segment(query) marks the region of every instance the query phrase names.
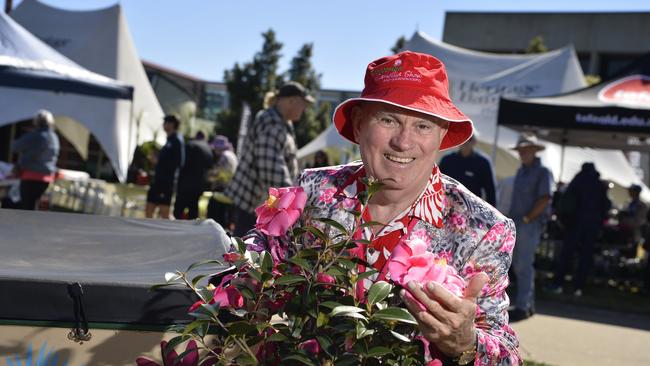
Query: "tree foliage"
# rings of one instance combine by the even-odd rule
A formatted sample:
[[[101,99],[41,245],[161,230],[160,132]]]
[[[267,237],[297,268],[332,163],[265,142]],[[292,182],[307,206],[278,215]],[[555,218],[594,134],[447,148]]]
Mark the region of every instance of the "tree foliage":
[[[530,40],[528,47],[526,49],[526,53],[528,54],[543,53],[548,51],[549,50],[547,46],[545,45],[543,37],[539,35]]]
[[[390,49],[393,54],[396,54],[400,52],[404,47],[406,43],[406,39],[404,36],[400,36],[397,40],[394,46]]]
[[[267,92],[276,90],[286,80],[293,80],[301,83],[313,93],[320,90],[320,81],[321,75],[315,71],[312,64],[313,44],[309,43],[303,45],[291,61],[289,69],[283,73],[279,73],[279,61],[282,56],[281,52],[283,44],[277,41],[274,30],[270,29],[262,34],[263,42],[261,50],[255,54],[253,60],[242,64],[236,63],[233,68],[225,72],[224,77],[229,96],[229,108],[219,114],[216,132],[227,136],[231,141],[235,142],[241,120],[242,108],[243,103],[248,103],[253,115],[263,108],[264,97]],[[328,102],[308,107],[300,121],[295,121],[295,128],[298,146],[302,146],[314,138],[329,125],[331,106]]]

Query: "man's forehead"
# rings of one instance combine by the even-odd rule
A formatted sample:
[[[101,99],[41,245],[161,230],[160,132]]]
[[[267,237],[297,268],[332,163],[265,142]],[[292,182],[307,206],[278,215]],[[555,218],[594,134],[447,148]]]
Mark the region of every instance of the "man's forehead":
[[[444,124],[449,122],[436,116],[435,116],[413,110],[390,104],[386,103],[376,102],[372,102],[368,103],[364,103],[362,108],[367,108],[367,111],[373,114],[387,114],[401,116],[410,116],[415,117],[435,123],[440,123]]]

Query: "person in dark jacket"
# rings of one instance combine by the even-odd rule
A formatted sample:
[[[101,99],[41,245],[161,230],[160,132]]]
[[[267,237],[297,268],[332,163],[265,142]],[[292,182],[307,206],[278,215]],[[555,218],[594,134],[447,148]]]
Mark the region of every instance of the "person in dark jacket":
[[[457,180],[476,195],[482,198],[491,205],[495,206],[496,202],[495,183],[493,169],[489,159],[480,152],[475,150],[475,146],[478,141],[473,137],[460,147],[458,151],[445,155],[439,163],[439,167],[443,173]]]
[[[164,117],[163,128],[167,135],[167,142],[160,150],[153,180],[150,186],[147,197],[147,202],[145,210],[145,215],[148,219],[153,217],[155,209],[159,208],[159,216],[164,219],[170,219],[170,206],[172,197],[174,190],[174,185],[179,169],[184,163],[185,150],[184,146],[183,137],[177,132],[181,121],[174,115],[168,115]]]
[[[196,219],[198,216],[198,203],[203,191],[208,187],[208,172],[213,164],[213,154],[212,150],[206,141],[205,137],[202,133],[197,135],[195,139],[190,141],[186,145],[186,161],[179,174],[173,215],[177,219]],[[187,208],[187,215],[184,214]]]
[[[38,201],[55,177],[57,160],[60,148],[60,142],[54,130],[54,117],[48,110],[39,110],[33,120],[34,130],[22,136],[13,143],[12,151],[20,155],[15,169],[20,180],[20,208],[27,210],[34,210]]]
[[[611,207],[611,203],[607,195],[607,184],[600,180],[600,176],[593,163],[583,163],[581,170],[572,180],[562,196],[560,205],[567,211],[564,223],[567,227],[565,239],[560,254],[560,258],[554,278],[554,292],[562,293],[564,284],[564,278],[571,270],[575,255],[579,252],[578,267],[574,277],[574,296],[581,296],[585,285],[586,279],[592,266],[593,261],[595,241],[608,211]]]

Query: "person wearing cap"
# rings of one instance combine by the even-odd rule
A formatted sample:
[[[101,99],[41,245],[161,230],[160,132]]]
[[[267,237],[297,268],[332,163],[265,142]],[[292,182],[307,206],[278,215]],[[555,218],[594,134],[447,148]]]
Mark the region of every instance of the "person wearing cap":
[[[516,174],[513,187],[510,211],[508,216],[515,221],[517,234],[512,263],[514,273],[516,277],[516,296],[514,308],[510,310],[510,321],[519,321],[530,317],[534,312],[534,277],[535,273],[533,265],[536,249],[540,242],[550,207],[550,199],[552,190],[552,174],[546,167],[542,166],[541,160],[535,155],[546,147],[538,142],[536,136],[532,134],[526,133],[520,136],[516,145],[512,149],[517,151],[520,157],[521,165]]]
[[[512,250],[515,240],[514,223],[456,181],[441,173],[436,164],[439,151],[459,147],[473,135],[473,123],[451,101],[448,92],[448,80],[444,65],[437,59],[429,55],[407,51],[373,61],[368,65],[365,76],[365,87],[360,97],[346,100],[335,109],[333,121],[340,135],[359,146],[361,160],[344,165],[305,170],[298,181],[308,196],[306,205],[313,208],[302,213],[300,224],[309,223],[317,226],[327,234],[335,228],[312,221],[314,217],[334,219],[351,231],[357,218],[352,211],[361,208],[356,196],[366,190],[362,178],[373,178],[383,183],[382,188],[373,194],[361,216],[364,222],[374,221],[387,224],[360,228],[353,234],[355,238],[367,240],[369,244],[359,248],[358,256],[379,272],[362,283],[366,289],[377,279],[390,279],[386,264],[397,245],[417,238],[425,241],[434,260],[444,260],[466,280],[467,287],[463,296],[459,297],[432,283],[408,283],[409,294],[402,292],[404,303],[417,321],[427,348],[423,357],[428,360],[435,358],[446,364],[521,365],[516,336],[508,324],[507,312],[509,301],[505,291]],[[266,249],[269,239],[262,232],[253,229],[245,238],[250,250]],[[421,309],[413,297],[426,307]]]
[[[441,172],[457,180],[473,193],[482,198],[490,204],[496,207],[496,195],[495,180],[492,165],[489,159],[484,154],[474,149],[477,143],[476,136],[472,136],[469,140],[459,147],[458,151],[453,152],[446,155],[442,158],[439,164]]]
[[[20,182],[20,209],[34,210],[38,201],[55,177],[56,167],[60,149],[60,142],[54,128],[55,121],[52,113],[46,110],[39,110],[32,120],[34,130],[25,134],[12,143],[11,151],[19,154],[15,169]]]
[[[289,186],[293,184],[299,173],[297,158],[297,148],[293,122],[298,121],[309,104],[314,102],[314,98],[308,93],[307,89],[298,82],[290,81],[280,87],[276,95],[271,98],[268,108],[259,112],[248,130],[237,169],[224,194],[232,200],[235,207],[235,235],[241,236],[254,227],[256,218],[254,212],[256,207],[264,201],[269,187],[278,187]]]
[[[635,255],[637,246],[638,244],[642,244],[642,229],[646,222],[646,218],[648,211],[648,207],[640,198],[640,194],[642,190],[641,186],[637,184],[632,184],[627,189],[630,200],[627,204],[625,208],[620,214],[620,224],[623,231],[626,235],[629,248],[631,255]]]
[[[158,155],[154,176],[147,195],[147,202],[145,208],[145,217],[152,218],[157,207],[159,217],[163,219],[170,219],[170,208],[175,182],[179,169],[183,166],[185,159],[185,152],[184,143],[182,135],[178,132],[180,121],[178,117],[174,115],[166,115],[163,120],[163,128],[167,136],[166,144],[162,147]]]
[[[203,133],[199,132],[194,139],[185,144],[185,162],[179,171],[173,215],[177,219],[185,218],[191,220],[198,218],[198,208],[199,200],[204,191],[208,188],[208,171],[212,167],[214,160],[212,149],[208,144]]]

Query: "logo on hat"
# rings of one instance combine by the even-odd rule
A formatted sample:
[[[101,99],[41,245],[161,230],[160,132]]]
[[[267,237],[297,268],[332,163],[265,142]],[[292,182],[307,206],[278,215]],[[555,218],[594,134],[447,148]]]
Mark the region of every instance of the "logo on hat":
[[[397,59],[395,62],[395,66],[401,66],[402,62],[401,59]]]
[[[606,86],[599,92],[598,97],[602,102],[620,104],[631,106],[650,108],[650,76],[642,75],[633,75],[622,79],[618,80]]]

